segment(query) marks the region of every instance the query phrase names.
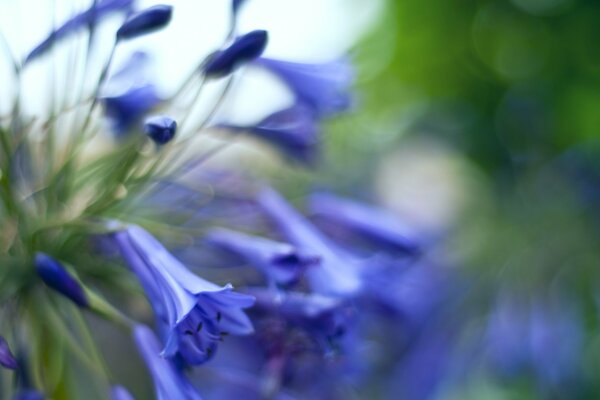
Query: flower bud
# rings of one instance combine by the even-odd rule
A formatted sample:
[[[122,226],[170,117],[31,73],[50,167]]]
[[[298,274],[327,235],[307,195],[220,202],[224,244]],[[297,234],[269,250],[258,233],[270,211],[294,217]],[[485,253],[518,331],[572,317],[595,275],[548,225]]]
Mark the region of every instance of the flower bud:
[[[18,368],[17,362],[12,353],[5,339],[0,335],[0,365],[8,369],[12,369],[14,370]]]
[[[176,121],[169,117],[163,116],[155,116],[147,119],[144,125],[144,129],[147,136],[148,136],[157,144],[162,145],[168,143],[174,136],[176,132],[177,126]]]
[[[265,49],[268,39],[268,35],[266,31],[262,30],[255,30],[240,37],[228,48],[215,54],[204,66],[204,72],[207,77],[220,77],[229,75],[242,65],[259,57]]]
[[[172,15],[172,6],[166,5],[155,5],[139,12],[133,15],[124,22],[117,32],[117,40],[130,39],[153,32],[166,26],[170,22]]]
[[[36,253],[35,266],[38,274],[46,285],[67,297],[81,307],[88,307],[89,303],[84,291],[78,281],[70,275],[58,261],[51,257],[43,253]]]

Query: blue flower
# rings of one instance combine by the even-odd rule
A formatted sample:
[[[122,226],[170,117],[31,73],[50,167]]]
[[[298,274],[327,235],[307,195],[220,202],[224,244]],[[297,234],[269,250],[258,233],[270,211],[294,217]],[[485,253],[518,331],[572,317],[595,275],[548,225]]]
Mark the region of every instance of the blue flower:
[[[263,238],[244,234],[224,229],[214,229],[208,233],[205,239],[210,244],[235,255],[250,265],[258,269],[274,282],[286,285],[298,281],[307,267],[318,264],[320,259],[316,256],[305,254],[289,244],[278,242]]]
[[[189,364],[195,365],[205,362],[213,356],[218,344],[226,334],[243,335],[253,332],[252,324],[242,309],[253,305],[254,297],[234,292],[230,284],[220,287],[193,274],[164,248],[154,237],[140,227],[132,226],[125,230],[114,235],[122,255],[138,278],[163,328],[166,339],[163,355],[170,358],[179,355]]]
[[[147,136],[151,138],[154,142],[160,145],[163,145],[169,142],[175,135],[177,127],[176,121],[169,117],[163,116],[155,116],[147,119],[144,125],[144,129]]]
[[[232,11],[234,16],[236,16],[238,13],[240,8],[245,2],[245,0],[232,0]]]
[[[242,65],[255,59],[261,55],[265,49],[267,44],[268,36],[267,32],[263,30],[255,30],[238,38],[227,48],[214,54],[206,63],[202,69],[207,77],[215,78],[229,75]]]
[[[111,400],[134,400],[133,396],[124,388],[124,387],[116,385],[118,386],[113,386],[111,389]]]
[[[319,293],[329,295],[351,296],[357,294],[361,291],[363,284],[361,277],[361,266],[353,259],[342,252],[312,224],[288,204],[279,194],[272,190],[266,188],[257,196],[257,201],[263,212],[276,226],[283,236],[291,243],[301,249],[318,255],[321,260],[320,265],[307,269],[306,275],[313,290]]]
[[[0,365],[8,369],[14,370],[18,368],[18,364],[11,351],[5,339],[0,335]]]
[[[55,30],[45,39],[32,50],[29,53],[25,59],[24,64],[28,63],[47,52],[56,42],[86,27],[92,26],[111,14],[115,12],[122,11],[128,12],[131,10],[134,0],[99,0],[93,2],[92,6],[88,9],[78,14],[71,18]]]
[[[89,307],[89,302],[84,290],[76,279],[71,276],[57,260],[43,253],[37,253],[35,259],[35,266],[38,274],[45,284],[70,299],[80,307]]]
[[[148,368],[151,376],[153,380],[156,394],[158,400],[201,400],[201,397],[193,386],[179,370],[175,366],[173,362],[160,356],[160,343],[151,330],[145,326],[139,325],[134,328],[133,336],[138,349]]]
[[[411,255],[418,254],[419,246],[414,239],[415,235],[408,226],[402,224],[394,215],[372,207],[329,194],[320,193],[311,195],[309,202],[309,209],[319,219],[339,230],[345,230],[370,242],[382,250],[394,253],[402,253]]]
[[[221,127],[239,132],[244,132],[265,142],[275,147],[285,155],[294,160],[307,164],[313,164],[317,158],[318,154],[319,138],[319,131],[317,123],[313,115],[308,108],[300,104],[296,104],[291,107],[270,115],[255,125],[251,126],[238,126],[230,124],[222,124]]]
[[[347,60],[342,60],[319,64],[298,63],[259,57],[254,63],[268,69],[279,77],[292,89],[298,100],[308,106],[319,116],[323,116],[338,113],[346,110],[352,105],[352,96],[350,90],[354,75],[351,65]]]
[[[130,16],[117,31],[117,39],[120,40],[130,39],[153,32],[166,26],[170,21],[172,17],[172,6],[166,5],[155,5]]]
[[[44,400],[45,396],[40,392],[36,390],[28,389],[27,390],[23,390],[18,392],[13,398],[12,400]]]

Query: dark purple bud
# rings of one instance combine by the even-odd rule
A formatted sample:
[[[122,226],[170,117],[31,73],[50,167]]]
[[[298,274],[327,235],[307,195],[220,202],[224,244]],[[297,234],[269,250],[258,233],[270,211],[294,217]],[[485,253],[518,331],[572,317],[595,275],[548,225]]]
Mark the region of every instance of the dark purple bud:
[[[94,2],[90,8],[74,16],[52,32],[27,55],[24,64],[26,64],[46,53],[57,41],[61,40],[78,31],[87,27],[92,26],[111,14],[120,11],[129,11],[133,4],[133,0],[99,0]]]
[[[233,0],[232,3],[232,11],[234,15],[234,17],[238,13],[240,8],[245,2],[245,0]]]
[[[71,276],[57,260],[43,253],[36,253],[35,264],[38,274],[45,284],[67,297],[81,307],[88,307],[89,303],[84,291],[78,281]]]
[[[18,364],[11,351],[5,339],[0,335],[0,365],[8,369],[14,370],[18,368]]]
[[[117,32],[117,40],[123,40],[130,39],[156,31],[166,26],[170,21],[172,17],[172,6],[166,5],[155,5],[139,12],[133,15],[124,22]]]
[[[169,142],[175,135],[177,127],[176,121],[169,117],[163,116],[154,116],[147,119],[144,125],[144,130],[147,136],[149,136],[156,144],[163,145]]]
[[[135,87],[122,94],[114,96],[108,96],[101,99],[104,105],[106,116],[112,121],[112,128],[117,135],[122,135],[132,128],[145,114],[162,101],[156,91],[156,87],[150,83],[139,87]]]
[[[255,30],[240,37],[228,48],[214,54],[212,58],[204,65],[204,72],[207,77],[215,78],[229,75],[242,65],[259,57],[264,51],[266,47],[268,39],[268,35],[266,31],[262,30]]]
[[[111,389],[111,400],[134,400],[134,398],[124,387],[120,386],[116,385],[118,386],[113,386]]]

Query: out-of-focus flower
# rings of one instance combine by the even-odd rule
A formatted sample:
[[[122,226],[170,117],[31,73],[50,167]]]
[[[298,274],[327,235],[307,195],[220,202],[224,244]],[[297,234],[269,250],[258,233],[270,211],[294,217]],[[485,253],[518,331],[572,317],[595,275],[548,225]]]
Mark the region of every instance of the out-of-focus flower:
[[[111,121],[114,131],[118,134],[122,134],[130,130],[141,118],[162,101],[157,92],[155,86],[151,84],[141,86],[132,88],[126,92],[119,95],[113,96],[103,97],[102,101],[104,105],[106,114]]]
[[[245,3],[246,0],[232,0],[232,11],[234,15],[234,16],[238,14],[239,11],[241,6]]]
[[[231,285],[220,287],[193,274],[174,257],[151,235],[140,227],[132,226],[125,230],[114,235],[122,255],[139,279],[154,310],[162,323],[166,324],[167,341],[162,355],[172,357],[179,353],[188,364],[196,365],[206,361],[214,354],[218,342],[227,334],[242,335],[252,333],[253,327],[243,310],[254,303],[254,297],[234,292]]]
[[[84,290],[76,279],[71,276],[57,260],[44,253],[37,253],[35,259],[35,266],[38,274],[46,285],[68,298],[81,307],[89,307],[89,302]]]
[[[134,0],[99,0],[93,1],[90,8],[76,15],[68,20],[63,24],[52,32],[25,57],[24,65],[46,53],[55,43],[80,30],[94,25],[114,12],[130,12],[133,6]]]
[[[130,394],[128,390],[121,386],[116,385],[118,386],[113,386],[111,389],[111,400],[134,400],[133,396]]]
[[[130,16],[117,31],[117,40],[123,40],[130,39],[150,33],[165,27],[170,21],[172,17],[172,6],[166,5],[155,5]]]
[[[45,396],[40,392],[36,390],[28,389],[27,390],[23,390],[19,392],[14,396],[12,400],[44,400]]]
[[[321,260],[320,264],[307,270],[306,275],[314,292],[328,295],[351,296],[358,294],[361,290],[363,285],[361,278],[361,267],[354,260],[346,255],[339,249],[303,216],[295,210],[276,192],[270,189],[266,189],[261,191],[257,197],[257,202],[266,216],[272,221],[283,236],[298,248],[317,254]]]
[[[306,268],[319,263],[319,256],[306,254],[298,249],[291,245],[224,229],[214,229],[208,233],[205,239],[211,245],[233,254],[260,271],[273,281],[279,284],[289,284],[297,281],[303,274]]]
[[[377,247],[384,251],[388,251],[413,255],[418,252],[419,246],[413,237],[417,236],[406,226],[400,223],[395,216],[382,210],[329,194],[319,193],[309,197],[309,210],[319,219],[339,229],[343,229],[371,242]]]
[[[176,368],[173,362],[160,356],[160,343],[151,330],[145,326],[139,325],[135,327],[133,334],[136,345],[146,364],[152,377],[154,383],[156,394],[158,400],[202,400],[194,387],[186,378],[181,371]]]
[[[238,38],[227,48],[214,54],[207,62],[204,66],[203,70],[206,76],[212,78],[216,78],[229,75],[242,65],[255,59],[261,55],[266,47],[268,39],[268,35],[266,31],[262,30],[255,30]]]
[[[345,111],[352,105],[352,96],[350,90],[354,76],[350,63],[346,60],[341,60],[319,64],[298,63],[260,57],[254,63],[267,69],[275,74],[291,88],[298,100],[307,106],[318,116],[325,116]]]
[[[169,117],[163,116],[156,116],[148,118],[145,122],[144,127],[146,135],[152,139],[156,143],[160,145],[168,143],[175,135],[177,127],[177,124],[175,120]]]
[[[318,156],[319,132],[318,126],[313,114],[308,108],[300,104],[296,104],[288,108],[274,113],[252,126],[238,126],[230,124],[222,124],[221,127],[237,132],[244,132],[263,141],[279,150],[282,153],[289,158],[307,164],[313,164]]]
[[[12,369],[14,370],[18,368],[18,364],[11,351],[5,339],[0,335],[0,365],[8,369]]]

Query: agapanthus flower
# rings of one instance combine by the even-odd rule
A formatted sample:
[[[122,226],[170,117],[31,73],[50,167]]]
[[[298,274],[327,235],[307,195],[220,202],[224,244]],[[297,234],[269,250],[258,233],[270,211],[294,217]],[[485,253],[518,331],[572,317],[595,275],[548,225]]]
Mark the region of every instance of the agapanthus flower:
[[[144,124],[144,128],[146,135],[152,139],[155,143],[159,145],[163,145],[167,143],[172,140],[175,135],[177,127],[177,124],[175,120],[169,117],[163,116],[154,116],[147,119]]]
[[[361,238],[373,243],[375,247],[384,251],[413,255],[418,252],[419,246],[415,238],[417,234],[406,225],[401,223],[395,216],[385,211],[363,204],[326,193],[317,193],[310,196],[308,204],[309,210],[315,217],[338,230],[344,230]]]
[[[288,244],[224,229],[214,229],[209,232],[205,238],[209,244],[236,256],[249,265],[258,269],[271,280],[279,284],[290,284],[299,280],[307,267],[318,265],[320,260],[318,256],[307,254]]]
[[[350,64],[347,60],[341,60],[318,64],[302,63],[291,62],[262,57],[256,60],[254,64],[264,67],[278,76],[291,88],[298,101],[304,104],[318,116],[325,116],[345,111],[352,105],[352,96],[350,90],[354,77],[354,73]]]
[[[11,351],[5,339],[0,335],[0,365],[8,369],[13,369],[13,370],[18,368],[18,364]]]
[[[291,243],[297,247],[318,255],[321,261],[319,265],[312,268],[307,269],[306,275],[310,283],[312,289],[316,292],[328,295],[351,296],[358,294],[362,290],[361,268],[359,264],[342,252],[309,221],[293,208],[276,192],[270,189],[264,189],[257,197],[257,202],[263,212],[274,224],[280,233]]]
[[[216,78],[229,75],[242,65],[255,59],[261,55],[265,49],[267,44],[268,36],[267,32],[263,30],[255,30],[239,37],[227,48],[214,54],[206,63],[203,68],[204,73],[207,77]]]
[[[37,273],[46,285],[68,298],[81,307],[89,307],[89,302],[84,290],[79,282],[65,270],[65,269],[57,260],[46,254],[42,253],[37,253],[35,259],[35,265]]]
[[[113,386],[111,389],[111,400],[134,400],[133,396],[130,394],[128,390],[121,386],[116,385],[118,386]]]
[[[320,141],[319,130],[317,123],[311,111],[305,106],[301,104],[296,104],[288,108],[275,112],[254,125],[244,126],[229,124],[222,124],[221,127],[237,132],[243,132],[256,138],[274,147],[290,159],[306,164],[312,164],[316,161],[319,151],[318,146]]]
[[[40,392],[36,390],[28,389],[20,391],[11,399],[14,400],[44,400],[46,397]]]
[[[90,8],[72,17],[52,32],[25,57],[24,65],[46,53],[57,42],[68,36],[73,34],[80,30],[96,24],[100,22],[105,18],[116,12],[130,12],[133,6],[134,0],[98,0],[92,2]]]
[[[178,354],[188,363],[194,365],[200,364],[213,356],[218,344],[226,334],[241,335],[252,333],[254,327],[242,309],[252,306],[254,297],[234,292],[232,285],[218,286],[193,274],[173,256],[151,235],[140,227],[131,226],[125,230],[115,234],[115,239],[123,257],[138,278],[160,322],[165,324],[166,344],[162,354],[166,357],[172,357]]]
[[[133,335],[136,345],[146,364],[153,380],[156,394],[158,400],[201,400],[201,397],[193,386],[185,377],[181,371],[177,369],[173,362],[164,358],[159,355],[161,347],[160,343],[152,331],[147,326],[139,325],[135,327]]]
[[[166,5],[154,5],[138,12],[130,16],[117,31],[117,40],[123,40],[130,39],[156,31],[166,26],[171,21],[172,13],[172,6]]]

